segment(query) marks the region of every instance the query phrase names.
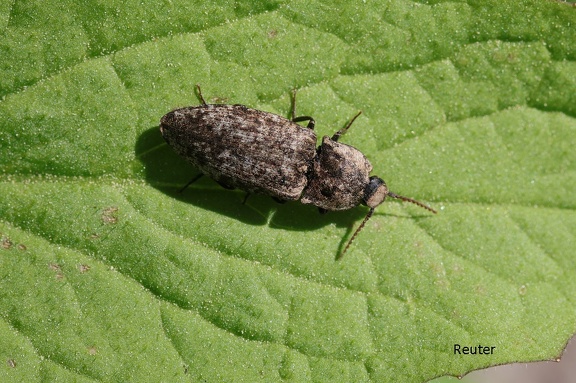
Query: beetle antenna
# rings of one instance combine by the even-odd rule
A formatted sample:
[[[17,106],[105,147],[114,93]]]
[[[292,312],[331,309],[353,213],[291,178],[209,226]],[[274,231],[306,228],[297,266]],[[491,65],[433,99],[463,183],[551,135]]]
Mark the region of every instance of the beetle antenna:
[[[421,207],[432,212],[432,213],[437,214],[437,211],[430,207],[422,203],[411,198],[395,194],[396,193],[388,192],[387,196],[391,197],[392,198],[399,199],[403,201],[409,202]]]
[[[370,210],[369,211],[360,225],[356,230],[348,242],[346,246],[342,252],[337,256],[336,260],[340,260],[344,255],[356,237],[363,228],[372,215],[374,211],[374,208],[370,208]]]
[[[347,132],[347,131],[355,120],[362,114],[362,111],[359,111],[348,123],[345,127],[336,132],[331,138],[332,140],[337,142],[340,137],[341,136]]]

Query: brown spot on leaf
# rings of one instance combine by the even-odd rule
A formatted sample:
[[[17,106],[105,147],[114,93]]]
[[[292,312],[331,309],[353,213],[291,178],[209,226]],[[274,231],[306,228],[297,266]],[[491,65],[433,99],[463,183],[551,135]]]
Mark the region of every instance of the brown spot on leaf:
[[[106,224],[116,224],[118,221],[118,207],[108,207],[103,210],[101,217],[103,223]]]
[[[55,263],[51,263],[49,266],[50,269],[56,272],[55,276],[56,278],[56,279],[60,280],[64,278],[64,276],[62,272],[61,267],[60,265]]]
[[[7,237],[2,237],[2,241],[1,246],[5,249],[9,249],[13,246],[13,242]]]

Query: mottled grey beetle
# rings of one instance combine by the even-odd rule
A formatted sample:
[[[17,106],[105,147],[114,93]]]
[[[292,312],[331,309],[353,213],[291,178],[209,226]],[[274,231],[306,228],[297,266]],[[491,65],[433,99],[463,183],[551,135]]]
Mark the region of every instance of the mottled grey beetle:
[[[337,259],[341,258],[372,215],[375,208],[383,202],[387,196],[412,203],[436,213],[434,209],[413,199],[390,192],[382,178],[368,175],[372,169],[371,163],[360,151],[351,146],[337,142],[340,136],[344,134],[361,112],[356,115],[346,126],[331,137],[323,137],[321,145],[316,149],[317,137],[313,130],[315,125],[314,118],[307,116],[295,117],[295,90],[293,94],[292,120],[270,113],[248,108],[242,105],[207,104],[197,84],[198,93],[202,105],[173,110],[162,117],[160,127],[163,137],[176,152],[203,172],[187,184],[185,188],[204,174],[209,176],[224,187],[230,189],[237,188],[247,192],[265,194],[282,201],[300,200],[303,204],[312,204],[319,208],[320,212],[346,210],[362,204],[371,208]],[[295,122],[308,121],[306,129]]]

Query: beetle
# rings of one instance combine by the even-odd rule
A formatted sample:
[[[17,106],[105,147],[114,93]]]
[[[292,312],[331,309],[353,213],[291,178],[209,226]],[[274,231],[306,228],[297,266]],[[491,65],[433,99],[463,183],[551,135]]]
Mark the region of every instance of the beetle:
[[[292,94],[291,120],[272,113],[249,108],[243,105],[207,104],[203,98],[200,87],[196,84],[201,105],[176,109],[161,117],[160,131],[167,143],[180,155],[200,170],[201,174],[188,183],[183,189],[203,175],[207,175],[224,187],[230,189],[238,188],[249,193],[266,194],[281,202],[299,200],[304,204],[311,204],[319,208],[320,212],[347,210],[360,205],[367,205],[370,210],[336,259],[341,258],[379,205],[388,197],[409,202],[435,213],[434,209],[416,200],[391,192],[384,181],[376,176],[370,176],[373,167],[368,159],[355,147],[338,142],[339,138],[346,133],[361,111],[331,137],[324,135],[321,145],[316,148],[315,120],[309,116],[295,117],[296,101],[296,90]],[[296,123],[308,121],[306,128]]]

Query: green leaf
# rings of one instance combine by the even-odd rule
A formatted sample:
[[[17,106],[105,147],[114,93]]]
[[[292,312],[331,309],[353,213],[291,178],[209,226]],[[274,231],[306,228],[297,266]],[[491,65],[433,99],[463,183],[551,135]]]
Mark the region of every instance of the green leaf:
[[[251,3],[167,1],[79,2],[44,0],[0,4],[0,128],[0,381],[213,382],[419,382],[443,375],[460,375],[487,365],[556,358],[576,327],[576,211],[576,12],[565,3],[535,1],[420,1],[354,2],[274,1]],[[362,208],[319,216],[315,208],[294,202],[278,205],[265,196],[253,196],[243,205],[243,192],[223,190],[210,179],[202,179],[180,194],[176,191],[198,172],[166,146],[157,128],[161,116],[176,107],[199,104],[193,88],[199,82],[207,102],[245,105],[286,116],[290,113],[290,89],[298,88],[298,114],[315,116],[318,136],[333,134],[360,110],[364,111],[342,141],[360,149],[394,192],[425,201],[440,211],[436,217],[413,205],[391,201],[381,205],[340,262],[335,259],[368,209]],[[496,347],[489,355],[454,355],[454,345]]]

